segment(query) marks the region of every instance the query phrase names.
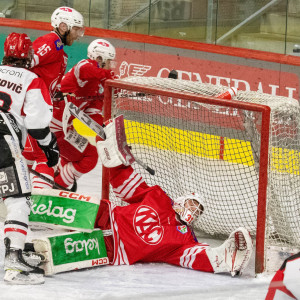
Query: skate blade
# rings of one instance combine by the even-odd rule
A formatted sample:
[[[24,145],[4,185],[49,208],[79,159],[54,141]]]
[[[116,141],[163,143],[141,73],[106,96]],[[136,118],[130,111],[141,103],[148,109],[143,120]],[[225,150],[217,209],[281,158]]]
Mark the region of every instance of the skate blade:
[[[45,283],[44,276],[41,274],[30,273],[18,270],[6,270],[5,272],[4,281],[6,284],[17,285],[36,285]]]

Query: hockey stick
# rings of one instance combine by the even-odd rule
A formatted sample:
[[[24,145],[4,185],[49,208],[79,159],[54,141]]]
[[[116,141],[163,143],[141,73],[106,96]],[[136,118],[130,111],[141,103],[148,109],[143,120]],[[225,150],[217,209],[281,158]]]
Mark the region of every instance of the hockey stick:
[[[75,190],[73,190],[74,187],[71,188],[73,189],[68,189],[58,184],[54,181],[50,179],[42,174],[32,169],[29,169],[29,172],[36,176],[37,176],[48,183],[52,185],[53,187],[54,188],[67,191],[71,191],[75,192]]]
[[[71,114],[92,130],[105,141],[106,137],[103,127],[96,122],[85,113],[73,103],[69,102],[69,110]],[[134,156],[135,161],[152,175],[154,175],[155,171],[148,166],[143,162],[137,158],[135,157]]]

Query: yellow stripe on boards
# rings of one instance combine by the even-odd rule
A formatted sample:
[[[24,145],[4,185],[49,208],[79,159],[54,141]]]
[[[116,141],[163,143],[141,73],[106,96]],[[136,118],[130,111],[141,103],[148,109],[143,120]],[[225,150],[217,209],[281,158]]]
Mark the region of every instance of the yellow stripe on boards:
[[[235,139],[225,138],[222,143],[219,136],[178,129],[169,127],[132,121],[125,120],[125,125],[128,144],[140,144],[153,147],[164,150],[168,150],[191,155],[213,159],[220,159],[220,154],[222,151],[222,159],[229,162],[241,164],[253,167],[254,163],[250,142]],[[300,153],[295,150],[276,148],[272,148],[271,170],[283,173],[288,173],[300,175]],[[76,118],[73,122],[74,126],[78,133],[88,138],[97,136],[94,132]]]
[[[181,153],[214,159],[220,159],[220,152],[223,151],[223,160],[230,162],[242,164],[250,166],[254,165],[250,143],[234,139],[224,138],[224,151],[220,141],[220,136],[216,136],[208,134],[184,130],[163,126],[132,121],[125,121],[127,139],[129,144],[140,144],[157,148],[164,150],[169,150]]]

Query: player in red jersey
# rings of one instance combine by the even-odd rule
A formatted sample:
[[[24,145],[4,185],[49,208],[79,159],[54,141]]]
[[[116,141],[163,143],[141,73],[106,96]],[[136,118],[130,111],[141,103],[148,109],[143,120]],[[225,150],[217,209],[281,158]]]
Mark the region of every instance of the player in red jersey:
[[[51,24],[53,28],[53,31],[36,39],[33,43],[34,55],[32,66],[32,71],[34,72],[44,80],[50,92],[52,99],[58,89],[58,88],[66,69],[68,57],[64,50],[64,46],[70,46],[78,39],[84,35],[84,21],[82,16],[79,12],[72,8],[66,7],[58,7],[53,13],[51,17]],[[40,150],[38,146],[34,140],[30,138],[27,141],[25,150],[23,154],[30,164],[34,164],[33,168],[38,172],[53,180],[54,176],[54,170],[46,165],[46,159],[44,155]],[[33,187],[38,188],[51,187],[48,183],[35,176],[33,179]]]
[[[5,245],[6,249],[4,266],[5,272],[4,280],[9,283],[16,284],[36,284],[44,282],[42,270],[29,262],[23,251],[28,228],[28,216],[30,212],[30,204],[31,186],[27,164],[21,153],[28,132],[33,139],[37,140],[37,144],[45,154],[48,166],[52,167],[58,163],[59,153],[55,136],[50,130],[49,125],[52,118],[52,103],[48,89],[42,79],[29,70],[33,54],[31,40],[26,34],[12,33],[5,39],[4,50],[4,57],[0,69],[1,73],[0,102],[0,147],[1,151],[0,162],[0,195],[4,200],[7,210],[6,220],[4,224]]]
[[[212,249],[207,243],[199,243],[190,227],[205,211],[205,201],[202,196],[196,193],[192,193],[178,198],[174,201],[158,186],[148,186],[140,175],[129,164],[125,150],[126,140],[120,141],[125,134],[118,135],[125,130],[113,121],[105,127],[106,140],[97,142],[98,153],[104,166],[110,167],[110,183],[116,198],[129,204],[125,206],[117,206],[107,200],[102,200],[96,222],[96,227],[105,230],[109,229],[113,230],[113,235],[104,237],[110,263],[114,265],[127,264],[132,264],[136,262],[163,262],[191,269],[215,273],[230,272],[233,276],[244,271],[249,261],[253,246],[249,232],[244,228],[239,228],[230,234],[229,238],[220,246]]]
[[[97,122],[101,125],[103,124],[102,110],[103,104],[104,83],[106,79],[112,78],[111,63],[114,59],[116,54],[114,46],[108,41],[101,39],[95,39],[88,47],[87,55],[89,59],[84,59],[77,63],[62,79],[60,89],[62,93],[72,93],[72,96],[69,95],[64,98],[73,103]],[[55,177],[55,182],[64,187],[73,186],[74,180],[78,179],[81,175],[89,172],[96,166],[98,158],[96,147],[90,144],[87,140],[78,134],[72,125],[73,116],[66,120],[62,117],[67,111],[65,101],[58,101],[55,106],[51,129],[56,134],[61,152],[61,160],[59,166],[59,172]]]
[[[32,70],[42,78],[43,78],[49,89],[51,97],[53,97],[61,80],[64,75],[66,70],[68,57],[64,50],[64,46],[72,46],[75,41],[84,36],[84,21],[82,16],[79,12],[72,8],[66,7],[60,7],[54,11],[51,17],[51,24],[53,28],[53,31],[36,39],[33,43],[34,54],[34,58],[32,66]]]
[[[276,273],[273,278],[270,284],[268,292],[265,300],[285,300],[300,299],[300,252],[294,255],[293,255],[286,259],[280,268]]]

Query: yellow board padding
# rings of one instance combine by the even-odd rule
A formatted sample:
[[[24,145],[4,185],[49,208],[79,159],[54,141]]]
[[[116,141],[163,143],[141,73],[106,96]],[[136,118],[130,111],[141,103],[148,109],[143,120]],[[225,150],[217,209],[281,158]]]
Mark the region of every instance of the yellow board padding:
[[[182,130],[174,128],[163,126],[132,121],[125,120],[125,125],[128,144],[141,144],[165,150],[169,150],[181,153],[214,159],[220,159],[220,154],[222,151],[222,159],[229,162],[241,164],[249,166],[253,166],[254,162],[250,142],[235,139],[225,138],[223,140],[218,136],[191,131]],[[300,175],[300,151],[272,147],[271,170],[277,171],[281,173],[287,173]],[[97,135],[89,128],[77,119],[73,121],[74,126],[78,133],[88,138],[92,138]]]
[[[280,148],[275,148],[275,146],[272,150],[271,170],[275,170],[281,173],[288,173],[296,175],[300,175],[300,155],[299,151],[290,149]]]
[[[254,165],[254,161],[252,155],[251,146],[249,142],[233,139],[225,138],[222,140],[220,136],[184,130],[163,126],[132,121],[125,121],[127,139],[129,144],[141,144],[165,150],[171,150],[176,152],[214,159],[220,159],[221,151],[222,153],[223,160],[250,166]]]

